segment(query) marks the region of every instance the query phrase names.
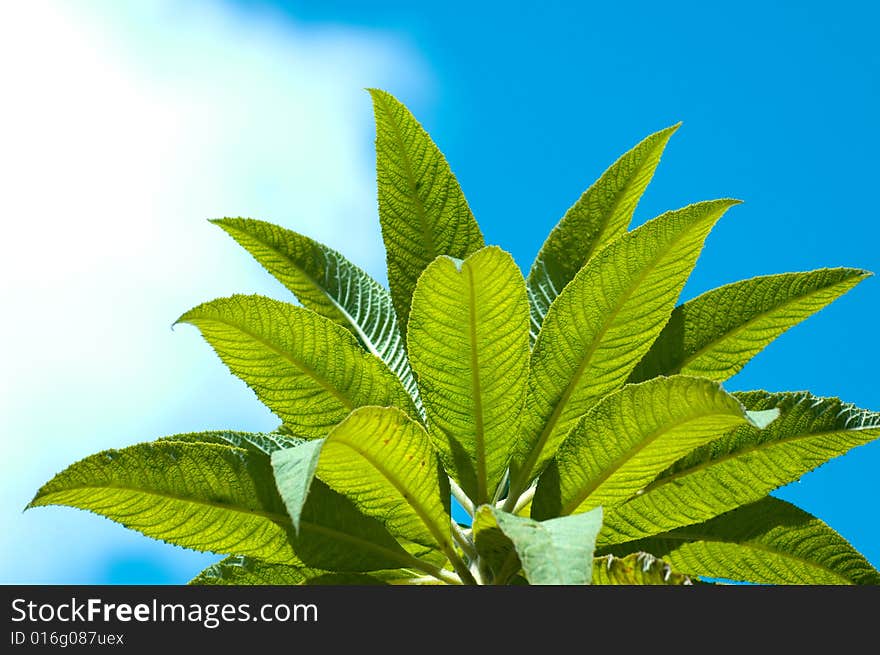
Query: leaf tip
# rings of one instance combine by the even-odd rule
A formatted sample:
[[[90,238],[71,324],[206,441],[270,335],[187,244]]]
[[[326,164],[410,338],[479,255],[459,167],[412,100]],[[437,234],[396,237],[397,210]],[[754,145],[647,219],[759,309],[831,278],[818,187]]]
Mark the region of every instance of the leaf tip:
[[[669,136],[673,134],[683,125],[683,121],[678,121],[661,131]]]

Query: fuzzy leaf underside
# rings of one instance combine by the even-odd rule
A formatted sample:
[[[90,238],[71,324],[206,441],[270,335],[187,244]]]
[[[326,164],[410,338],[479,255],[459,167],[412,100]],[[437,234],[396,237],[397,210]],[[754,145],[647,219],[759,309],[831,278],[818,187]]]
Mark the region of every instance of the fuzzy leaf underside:
[[[367,405],[394,405],[417,417],[413,402],[400,381],[379,359],[363,350],[349,331],[310,310],[260,296],[238,296],[206,302],[184,314],[178,321],[195,325],[232,372],[246,382],[265,405],[274,412],[295,435],[311,439],[323,437],[354,408]]]
[[[679,125],[675,125],[650,135],[612,164],[595,183],[586,190],[552,230],[531,267],[527,280],[530,309],[531,343],[536,339],[547,312],[554,299],[593,255],[626,231],[638,202],[652,178],[666,144]]]
[[[400,330],[390,293],[367,273],[336,251],[306,236],[263,221],[241,218],[225,218],[212,221],[226,232],[269,272],[294,294],[304,306],[351,331],[366,350],[380,358],[399,378],[412,397],[417,400],[417,387],[406,356],[404,340]]]
[[[552,519],[540,522],[511,514],[484,504],[478,510],[474,525],[475,539],[478,550],[482,551],[496,569],[503,570],[507,560],[516,559],[530,585],[585,585],[591,583],[593,568],[593,551],[602,520],[601,508],[576,515]]]
[[[602,549],[619,555],[635,551],[646,551],[665,560],[676,570],[689,575],[738,581],[771,584],[880,584],[880,575],[846,540],[817,518],[786,502],[769,497],[700,524],[686,527],[643,540]]]
[[[447,552],[452,549],[451,540],[448,492],[445,475],[441,481],[439,466],[428,436],[422,427],[395,408],[364,407],[356,410],[330,432],[325,440],[301,445],[293,449],[275,452],[272,457],[278,487],[295,522],[308,501],[309,489],[315,476],[334,490],[348,497],[361,512],[383,523],[391,534],[427,546],[436,546]]]
[[[529,355],[528,332],[528,306],[522,274],[511,256],[497,247],[488,247],[472,255],[459,266],[450,258],[442,257],[430,264],[420,278],[414,294],[408,334],[408,349],[428,416],[431,436],[447,470],[476,504],[489,502],[507,467],[511,444],[525,399]]]
[[[389,283],[402,334],[406,333],[412,294],[421,273],[437,256],[444,255],[464,259],[483,246],[483,237],[457,181],[444,156],[409,110],[389,93],[371,88],[376,124],[376,155],[379,215],[387,262]]]
[[[269,455],[276,450],[295,447],[307,440],[277,432],[259,433],[225,430],[216,430],[191,433],[183,433],[160,438],[155,442],[160,443],[170,441],[188,443],[198,443],[219,444],[238,448],[262,455]]]
[[[690,578],[683,574],[675,572],[669,564],[647,553],[633,553],[624,557],[616,557],[612,555],[595,558],[593,568],[592,585],[655,585],[677,586],[694,584]]]
[[[784,332],[820,310],[870,276],[869,272],[857,269],[837,268],[758,277],[719,287],[677,307],[652,347],[630,375],[629,382],[639,382],[656,376],[680,373],[723,381],[734,375],[760,351]]]
[[[744,407],[716,383],[701,378],[675,376],[656,378],[648,382],[626,386],[598,402],[573,429],[540,479],[532,506],[532,516],[539,519],[585,511],[601,505],[607,511],[638,493],[664,470],[695,449],[722,436],[736,426],[749,423],[750,419]]]
[[[859,409],[836,398],[821,398],[805,392],[773,393],[757,391],[732,393],[747,409],[754,411],[778,408],[781,416],[763,430],[747,424],[688,454],[660,474],[639,496],[606,511],[605,525],[599,539],[602,545],[626,542],[707,520],[740,506],[760,500],[772,490],[794,481],[829,460],[880,437],[880,413]]]
[[[632,370],[664,326],[703,246],[704,240],[715,223],[737,200],[717,200],[697,204],[662,215],[620,237],[587,263],[556,299],[548,312],[531,356],[529,386],[526,409],[515,456],[520,485],[539,472],[577,421],[600,398],[622,386]]]
[[[290,563],[298,561],[288,540],[289,520],[277,494],[268,460],[242,449],[216,444],[161,441],[101,452],[73,464],[41,488],[29,506],[64,505],[87,510],[99,514],[150,537],[200,551],[251,555],[270,562]]]

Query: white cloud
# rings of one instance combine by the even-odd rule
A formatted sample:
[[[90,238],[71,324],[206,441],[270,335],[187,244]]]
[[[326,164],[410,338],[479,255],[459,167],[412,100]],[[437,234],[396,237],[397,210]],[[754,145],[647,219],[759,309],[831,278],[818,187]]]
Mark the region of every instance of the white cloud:
[[[85,563],[132,543],[122,529],[70,510],[19,512],[39,484],[74,460],[101,448],[118,446],[172,432],[221,427],[265,428],[275,424],[242,383],[232,379],[192,328],[168,329],[179,313],[204,300],[236,292],[262,292],[281,297],[285,293],[205,218],[229,215],[253,216],[277,222],[330,243],[381,278],[383,262],[375,205],[371,118],[366,86],[384,86],[412,98],[421,75],[412,53],[389,36],[333,26],[305,26],[235,11],[217,2],[30,2],[0,6],[0,162],[2,230],[0,339],[4,345],[4,369],[0,382],[0,423],[5,455],[0,464],[3,534],[0,582],[62,582],[88,579],[95,566]]]

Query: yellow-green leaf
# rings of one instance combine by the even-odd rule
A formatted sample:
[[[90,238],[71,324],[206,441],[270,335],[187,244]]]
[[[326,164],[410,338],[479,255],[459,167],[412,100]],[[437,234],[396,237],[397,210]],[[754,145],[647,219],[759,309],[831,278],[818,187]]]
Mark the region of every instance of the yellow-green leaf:
[[[539,519],[585,511],[602,505],[607,511],[641,491],[663,471],[689,452],[722,436],[733,428],[753,421],[743,406],[716,383],[705,379],[683,376],[657,378],[637,385],[628,385],[602,399],[576,425],[561,446],[555,458],[540,477],[532,506],[532,516]]]
[[[389,93],[371,88],[376,124],[376,150],[379,214],[387,261],[389,284],[402,331],[406,332],[412,294],[421,273],[437,256],[444,255],[463,259],[483,246],[483,238],[459,185],[444,156],[409,110]]]
[[[510,255],[496,247],[487,247],[458,263],[447,257],[437,258],[423,273],[414,292],[408,332],[408,350],[427,412],[430,434],[447,470],[476,504],[488,502],[493,496],[507,466],[512,443],[525,397],[528,372],[528,306],[522,274]]]
[[[83,509],[102,515],[150,537],[200,551],[250,555],[270,562],[289,563],[298,561],[289,540],[290,522],[276,491],[268,459],[245,450],[219,444],[158,441],[98,453],[73,464],[41,488],[29,506],[62,505]]]
[[[610,552],[617,554],[644,550],[664,559],[676,570],[689,575],[766,584],[872,584],[880,584],[880,574],[846,540],[820,520],[789,503],[769,497],[700,524],[682,528],[650,538],[613,547]]]
[[[338,252],[306,236],[263,221],[241,218],[225,218],[212,221],[226,232],[245,249],[271,274],[289,289],[304,306],[351,331],[366,350],[381,359],[401,380],[408,392],[417,400],[417,389],[405,352],[405,347],[389,292],[365,272]]]
[[[259,296],[236,295],[202,304],[183,315],[178,321],[195,325],[231,371],[249,385],[261,401],[275,413],[294,434],[307,438],[321,438],[354,408],[367,405],[393,405],[417,416],[413,402],[398,379],[380,359],[362,350],[351,332],[307,309]]]
[[[632,372],[628,381],[638,382],[660,375],[682,373],[723,381],[734,375],[754,356],[785,331],[809,317],[848,291],[872,274],[858,269],[838,268],[758,277],[717,288],[677,307],[649,351]]]
[[[764,411],[772,408],[780,411],[780,417],[764,428],[746,425],[686,455],[665,470],[639,495],[618,506],[608,509],[600,543],[609,544],[633,540],[706,520],[745,504],[759,500],[772,490],[796,480],[809,471],[859,445],[867,443],[880,437],[880,414],[859,409],[836,398],[820,398],[805,392],[775,393],[756,391],[732,394],[750,411]]]
[[[325,440],[273,453],[272,460],[279,490],[292,516],[298,521],[298,514],[308,505],[309,489],[315,475],[330,487],[349,498],[362,513],[382,522],[393,535],[418,543],[438,547],[448,553],[452,549],[448,494],[445,476],[441,479],[439,465],[428,435],[421,426],[395,408],[364,407],[354,411],[329,433]]]
[[[652,177],[668,140],[678,128],[678,124],[650,135],[621,157],[591,186],[587,189],[553,229],[541,249],[529,272],[527,282],[531,313],[531,341],[536,339],[547,311],[555,298],[592,256],[626,231],[636,207]]]
[[[617,239],[588,262],[555,300],[549,310],[531,356],[531,370],[525,416],[515,458],[517,473],[513,488],[520,492],[555,453],[559,445],[580,417],[603,396],[623,385],[632,370],[662,329],[713,225],[737,200],[717,200],[697,204],[662,215]]]
[[[669,564],[647,553],[640,552],[621,557],[610,555],[594,558],[592,585],[656,585],[677,586],[693,584],[690,578],[683,574],[675,572]]]

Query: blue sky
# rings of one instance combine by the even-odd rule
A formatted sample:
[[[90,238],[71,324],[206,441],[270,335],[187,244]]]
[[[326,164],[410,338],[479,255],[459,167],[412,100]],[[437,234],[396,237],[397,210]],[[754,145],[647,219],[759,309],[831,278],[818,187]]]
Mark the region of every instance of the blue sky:
[[[40,2],[0,8],[2,78],[18,100],[0,108],[4,152],[0,164],[8,185],[2,297],[18,319],[1,327],[5,343],[14,343],[0,395],[0,424],[8,456],[0,469],[4,495],[1,582],[181,582],[214,558],[149,541],[103,519],[63,508],[20,513],[36,487],[70,462],[99,449],[202,428],[264,429],[274,423],[244,386],[229,376],[193,330],[167,328],[183,310],[210,297],[253,291],[283,297],[283,291],[203,219],[238,214],[274,220],[329,242],[381,277],[382,253],[376,218],[370,106],[363,87],[383,86],[408,103],[444,150],[486,235],[527,268],[548,231],[573,201],[616,157],[650,132],[683,120],[636,215],[636,222],[697,200],[730,195],[742,199],[713,232],[683,297],[751,275],[845,265],[880,271],[878,212],[871,198],[877,174],[880,61],[872,33],[880,18],[873,3],[766,2],[714,3],[519,3],[290,2],[242,1],[178,3]],[[873,278],[775,342],[726,385],[729,389],[807,390],[879,411],[877,321],[880,316],[880,280]],[[779,493],[826,520],[880,566],[880,511],[877,507],[880,444],[874,443],[826,465]]]

